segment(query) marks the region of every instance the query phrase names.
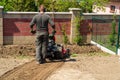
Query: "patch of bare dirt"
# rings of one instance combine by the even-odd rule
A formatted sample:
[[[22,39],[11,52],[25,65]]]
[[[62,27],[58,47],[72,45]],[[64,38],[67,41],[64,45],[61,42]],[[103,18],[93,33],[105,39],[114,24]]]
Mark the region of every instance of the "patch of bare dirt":
[[[51,63],[47,63],[43,65],[43,64],[40,65],[36,64],[36,61],[32,61],[32,62],[27,63],[12,70],[8,72],[2,76],[1,75],[0,80],[44,80],[54,71],[63,65],[63,62],[57,62]]]
[[[13,65],[15,68],[7,72],[0,77],[0,80],[120,80],[120,76],[119,78],[120,72],[120,64],[119,57],[114,55],[110,55],[103,52],[98,48],[96,46],[90,45],[79,46],[73,45],[66,45],[65,48],[69,48],[72,54],[73,53],[78,54],[77,57],[72,57],[65,62],[66,63],[59,61],[61,62],[49,62],[45,64],[38,65],[37,66],[36,61],[29,62],[23,65],[19,66],[15,66]],[[1,60],[6,57],[6,61],[10,61],[9,59],[12,55],[15,59],[18,56],[34,56],[35,54],[35,46],[33,45],[17,45],[13,46],[12,45],[8,46],[2,46],[0,49],[0,56]],[[9,65],[6,64],[8,67]],[[6,65],[5,64],[1,64],[4,65]],[[0,67],[1,69],[1,65]],[[52,72],[52,76],[51,74]]]
[[[97,55],[91,56],[86,56],[83,54],[79,54],[76,58],[75,56],[76,61],[69,61],[64,64],[60,69],[56,71],[45,80],[120,80],[120,62],[118,58],[120,57],[112,55],[106,56],[95,56]]]
[[[0,46],[0,58],[4,58],[12,56],[12,57],[21,56],[21,55],[26,56],[34,56],[35,54],[35,46],[33,45],[6,45],[4,46]]]
[[[23,58],[22,55],[21,57],[13,58],[14,57],[4,58],[0,58],[0,76],[7,72],[8,71],[14,69],[14,68],[24,64],[27,62],[29,62],[35,58],[31,57],[27,57],[27,56]]]
[[[66,48],[70,49],[71,53],[81,54],[84,53],[91,53],[98,52],[102,52],[100,49],[93,45],[84,45],[80,46],[76,45],[65,45],[65,49]]]
[[[5,58],[10,56],[14,57],[22,55],[25,56],[34,56],[35,54],[35,45],[8,45],[4,46],[1,46],[0,49],[0,58]],[[73,45],[65,45],[65,49],[66,48],[70,49],[71,53],[77,53],[75,54],[85,53],[100,52],[101,52],[101,50],[95,46],[93,45],[85,45],[81,46]]]

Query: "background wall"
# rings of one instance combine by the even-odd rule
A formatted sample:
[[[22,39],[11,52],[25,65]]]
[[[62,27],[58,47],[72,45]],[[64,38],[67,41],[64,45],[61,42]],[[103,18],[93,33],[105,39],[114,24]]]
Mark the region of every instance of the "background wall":
[[[4,14],[3,9],[3,7],[0,7],[0,13],[1,11],[0,18],[0,44],[8,44],[6,45],[13,44],[33,44],[35,41],[35,35],[33,35],[30,33],[30,29],[29,24],[34,15],[38,14],[36,13],[38,12],[5,12]],[[73,17],[77,15],[81,15],[80,14],[76,14],[77,11],[80,12],[80,10],[72,9],[72,11],[68,12],[46,12],[46,14],[50,15],[53,20],[54,20],[56,27],[56,32],[57,30],[56,36],[56,40],[58,43],[62,43],[63,39],[62,41],[62,36],[61,27],[64,26],[65,26],[66,32],[69,38],[69,41],[72,40],[75,31],[73,29],[74,25],[71,23],[75,20],[74,19]],[[95,31],[93,27],[92,29],[93,23],[93,17],[96,16],[100,17],[102,20],[102,18],[107,19],[112,19],[113,15],[114,14],[105,14],[89,13],[83,13],[83,21],[79,24],[81,24],[80,32],[83,37],[84,43],[90,43],[91,39],[92,31]],[[103,30],[107,32],[110,28],[107,26],[112,24],[109,23],[109,24],[104,23],[106,24],[101,24],[99,28],[100,28],[100,30]],[[49,32],[51,32],[51,26],[50,28],[49,26],[50,30]],[[116,14],[116,16],[119,16],[119,14]],[[99,33],[99,29],[98,30]],[[102,34],[104,34],[103,32]]]
[[[4,44],[30,44],[34,43],[35,39],[35,35],[33,35],[30,33],[30,29],[29,24],[33,16],[37,14],[38,13],[32,12],[33,13],[25,12],[6,12],[8,13],[4,13],[3,24],[3,36],[4,36],[3,40]],[[62,35],[61,28],[64,24],[66,31],[66,32],[69,37],[70,33],[71,19],[71,15],[73,14],[67,13],[46,13],[52,17],[55,23],[56,27],[56,31],[57,31],[56,35],[57,39],[56,38],[57,42],[62,42],[61,37]],[[52,29],[49,25],[50,30],[49,32],[53,31],[52,30]]]

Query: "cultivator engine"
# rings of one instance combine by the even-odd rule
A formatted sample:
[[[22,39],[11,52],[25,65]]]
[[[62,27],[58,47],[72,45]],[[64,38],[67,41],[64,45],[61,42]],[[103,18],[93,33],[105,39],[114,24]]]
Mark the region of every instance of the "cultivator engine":
[[[65,59],[70,57],[70,50],[68,49],[66,49],[62,46],[64,45],[62,45],[55,43],[55,35],[54,37],[55,33],[53,33],[49,35],[49,39],[48,46],[47,50],[48,50],[47,58],[51,60],[58,59]]]

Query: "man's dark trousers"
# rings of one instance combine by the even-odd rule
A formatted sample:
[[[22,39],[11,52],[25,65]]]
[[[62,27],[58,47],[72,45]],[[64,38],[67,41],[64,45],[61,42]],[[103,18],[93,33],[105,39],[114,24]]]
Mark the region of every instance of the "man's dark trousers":
[[[37,34],[36,37],[36,57],[37,61],[42,62],[46,61],[45,60],[45,59],[47,52],[48,39],[48,35],[46,34],[44,34],[40,35],[42,34]]]

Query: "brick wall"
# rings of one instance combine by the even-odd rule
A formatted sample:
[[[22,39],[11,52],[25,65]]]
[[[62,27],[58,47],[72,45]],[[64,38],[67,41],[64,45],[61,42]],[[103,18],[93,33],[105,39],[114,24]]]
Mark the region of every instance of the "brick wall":
[[[97,14],[95,15],[93,15],[92,26],[92,35],[110,35],[112,31],[112,27],[113,15],[115,16],[116,15],[116,32],[118,32],[119,21],[120,17],[119,19],[120,14],[99,14],[100,15]],[[95,18],[97,19],[94,19]]]
[[[84,20],[80,23],[81,25],[80,29],[81,35],[89,35],[90,33],[90,26],[92,26],[91,23],[92,25],[92,20],[91,19],[88,19]]]
[[[3,26],[4,31],[3,32],[4,34],[2,35],[6,36],[34,36],[32,35],[31,35],[30,30],[29,24],[31,20],[32,19],[24,19],[10,18],[4,18],[3,22],[4,28]],[[56,27],[57,33],[55,34],[59,35],[63,34],[61,33],[62,27],[63,26],[65,26],[66,32],[69,36],[70,34],[70,27],[71,25],[70,24],[71,20],[69,19],[56,19],[54,20]],[[49,25],[50,33],[52,29]]]
[[[34,15],[38,14],[36,13],[38,12],[7,12],[3,14],[0,14],[0,44],[31,44],[35,42],[35,35],[32,35],[30,32],[29,24]],[[65,26],[66,32],[71,42],[75,35],[74,27],[75,29],[75,24],[73,22],[75,18],[76,15],[81,15],[76,12],[80,12],[80,10],[75,8],[73,10],[72,8],[70,12],[46,12],[46,14],[50,15],[53,20],[54,20],[56,27],[56,32],[57,30],[56,36],[56,40],[58,43],[62,43],[62,37],[61,27],[64,26]],[[108,26],[112,25],[109,23],[101,24],[97,24],[100,26],[96,27],[99,29],[97,31],[96,28],[91,27],[94,25],[92,18],[95,16],[102,18],[109,19],[107,20],[112,19],[113,15],[114,14],[104,14],[88,13],[84,13],[83,16],[84,17],[82,22],[81,23],[80,32],[83,37],[85,43],[90,43],[91,39],[91,31],[97,32],[99,35],[99,31],[101,30],[103,35],[109,33],[109,32],[111,28]],[[3,7],[0,7],[0,13],[3,13]],[[50,28],[49,26],[50,30],[49,32],[51,32],[51,26]],[[119,16],[119,14],[115,14],[118,16]]]
[[[30,33],[30,29],[29,24],[32,18],[35,14],[36,14],[38,13],[33,13],[25,12],[27,13],[21,12],[8,12],[4,14],[3,25],[3,36],[4,36],[3,40],[4,44],[31,44],[35,42],[35,35],[33,35]],[[55,23],[56,27],[57,34],[56,32],[57,43],[58,42],[62,42],[61,38],[62,36],[61,28],[64,24],[66,31],[66,32],[69,38],[70,34],[71,20],[71,14],[69,13],[64,13],[66,14],[61,13],[46,13],[51,16],[53,19]],[[49,25],[49,30],[51,31],[49,31],[51,34],[52,29]],[[52,14],[54,14],[54,16],[55,18],[52,17],[53,16]]]

